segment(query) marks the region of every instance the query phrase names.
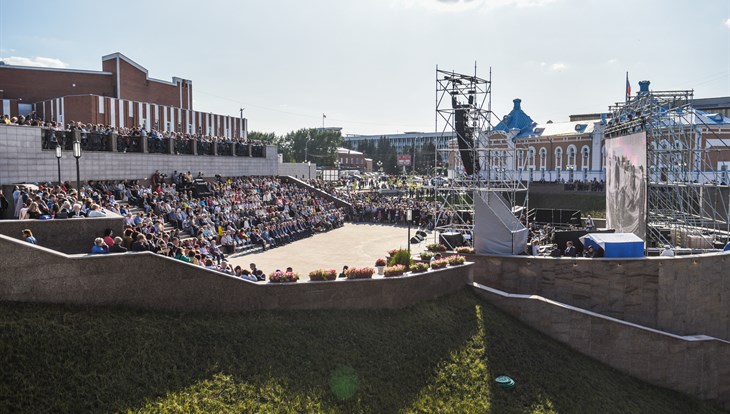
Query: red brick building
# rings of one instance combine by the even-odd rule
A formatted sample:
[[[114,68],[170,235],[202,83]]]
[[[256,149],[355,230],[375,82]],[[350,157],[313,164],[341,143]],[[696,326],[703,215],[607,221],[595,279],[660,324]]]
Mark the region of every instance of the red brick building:
[[[15,66],[0,64],[0,98],[2,102],[2,113],[13,116],[26,115],[34,110],[43,119],[66,123],[72,120],[122,127],[143,125],[148,129],[152,129],[192,133],[199,132],[208,135],[239,137],[246,135],[246,119],[197,111],[193,110],[193,92],[192,81],[174,76],[170,82],[149,77],[147,69],[120,53],[114,53],[102,57],[102,71]]]

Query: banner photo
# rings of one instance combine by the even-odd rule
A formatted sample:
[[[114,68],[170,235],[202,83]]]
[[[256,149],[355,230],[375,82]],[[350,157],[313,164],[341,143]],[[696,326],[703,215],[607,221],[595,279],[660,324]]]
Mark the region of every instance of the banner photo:
[[[640,133],[605,139],[606,165],[606,209],[607,227],[614,229],[618,233],[632,233],[646,241],[646,218],[647,190],[646,185],[647,163],[646,136],[644,131]]]

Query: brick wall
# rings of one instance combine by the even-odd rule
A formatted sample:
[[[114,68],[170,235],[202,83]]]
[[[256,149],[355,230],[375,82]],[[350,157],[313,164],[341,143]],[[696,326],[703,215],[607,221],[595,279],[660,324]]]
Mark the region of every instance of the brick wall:
[[[64,71],[45,68],[15,68],[8,66],[0,66],[0,84],[6,98],[22,98],[24,103],[33,103],[63,96],[90,94],[106,96],[115,96],[114,79],[112,75],[104,72],[88,73],[81,71]]]

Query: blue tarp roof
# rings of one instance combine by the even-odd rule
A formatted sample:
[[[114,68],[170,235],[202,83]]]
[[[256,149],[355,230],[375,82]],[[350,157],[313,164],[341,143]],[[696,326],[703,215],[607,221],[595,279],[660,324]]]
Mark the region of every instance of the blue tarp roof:
[[[520,131],[516,134],[516,138],[521,138],[530,136],[534,134],[533,130],[536,124],[529,115],[526,114],[521,108],[521,99],[518,98],[513,100],[514,105],[512,110],[509,114],[504,116],[502,120],[493,130],[502,131],[509,133],[512,130],[516,130]]]
[[[604,250],[604,257],[619,258],[640,257],[644,257],[644,241],[633,233],[589,233],[579,238],[582,243],[586,246],[592,246],[599,247]]]

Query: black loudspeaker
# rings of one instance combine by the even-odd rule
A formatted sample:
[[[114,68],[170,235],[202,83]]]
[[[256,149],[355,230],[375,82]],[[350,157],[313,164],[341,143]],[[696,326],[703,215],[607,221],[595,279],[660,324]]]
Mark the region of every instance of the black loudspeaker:
[[[427,233],[421,230],[420,230],[416,232],[417,235],[424,239],[427,237]]]
[[[417,234],[418,235],[414,236],[410,239],[410,243],[413,244],[417,244],[423,241],[424,240],[421,236]]]
[[[457,108],[455,111],[455,128],[457,135],[457,139],[460,155],[467,175],[479,174],[479,165],[474,165],[473,154],[473,140],[471,128],[468,125],[467,109],[461,108]]]

